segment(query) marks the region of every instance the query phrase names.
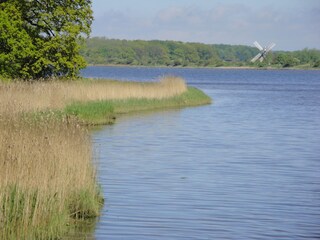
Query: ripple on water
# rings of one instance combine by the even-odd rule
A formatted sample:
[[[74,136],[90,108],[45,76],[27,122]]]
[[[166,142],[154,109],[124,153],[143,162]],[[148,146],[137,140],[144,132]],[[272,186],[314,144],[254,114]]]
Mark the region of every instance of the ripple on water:
[[[99,158],[99,180],[103,188],[106,203],[95,233],[96,239],[300,239],[308,238],[317,240],[320,236],[320,84],[319,74],[306,72],[278,71],[220,71],[179,69],[178,72],[186,76],[187,80],[202,87],[215,101],[213,105],[201,107],[134,115],[118,119],[115,125],[107,126],[100,131],[93,133],[93,139]]]

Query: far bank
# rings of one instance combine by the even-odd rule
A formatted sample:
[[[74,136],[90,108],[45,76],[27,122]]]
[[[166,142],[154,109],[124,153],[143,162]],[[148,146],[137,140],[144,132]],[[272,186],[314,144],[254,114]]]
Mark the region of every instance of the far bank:
[[[184,66],[178,66],[156,65],[136,65],[116,64],[88,64],[87,67],[108,67],[129,68],[149,68],[170,69],[180,69],[178,68],[185,69],[222,69],[229,70],[227,69],[234,70],[311,70],[309,71],[316,70],[320,70],[320,67],[311,67],[307,65],[301,65],[290,67],[285,67],[270,65],[271,66],[265,65],[260,66],[252,65],[236,65],[214,66],[188,66],[190,65]]]

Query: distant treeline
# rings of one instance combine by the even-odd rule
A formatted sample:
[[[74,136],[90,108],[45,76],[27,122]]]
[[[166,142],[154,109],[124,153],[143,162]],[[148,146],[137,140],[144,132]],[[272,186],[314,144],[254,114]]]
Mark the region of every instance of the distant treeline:
[[[85,58],[89,64],[122,65],[162,66],[218,67],[223,66],[257,66],[264,67],[268,66],[281,67],[295,67],[299,66],[307,68],[320,67],[320,51],[315,49],[306,49],[299,51],[289,52],[279,51],[270,53],[265,61],[261,63],[257,62],[253,64],[249,61],[260,51],[254,47],[239,45],[211,44],[193,43],[187,43],[175,41],[163,41],[155,40],[151,41],[135,40],[123,40],[109,39],[101,37],[95,37],[87,40],[85,46],[81,49],[81,53]]]

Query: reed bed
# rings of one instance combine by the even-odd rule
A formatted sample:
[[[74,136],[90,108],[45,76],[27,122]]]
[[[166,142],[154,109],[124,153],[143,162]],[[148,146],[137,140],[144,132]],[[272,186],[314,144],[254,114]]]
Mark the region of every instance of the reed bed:
[[[101,200],[100,191],[96,183],[95,170],[93,166],[90,140],[86,131],[75,124],[63,122],[50,117],[37,122],[15,117],[9,119],[0,119],[0,190],[0,239],[47,239],[54,238],[67,231],[71,220],[81,218],[93,217],[99,214]]]
[[[105,80],[64,82],[58,81],[26,83],[24,82],[20,82],[5,84],[0,82],[0,113],[24,112],[29,111],[36,111],[48,109],[60,109],[72,102],[83,102],[101,100],[111,100],[134,98],[157,99],[167,98],[181,94],[187,90],[186,84],[183,79],[176,77],[164,77],[158,82],[150,83],[122,82],[109,80]]]
[[[135,98],[152,99],[161,99],[178,95],[186,91],[187,87],[181,78],[166,78],[157,83],[135,83],[111,81],[53,82],[24,82],[0,83],[0,239],[57,239],[71,229],[73,219],[94,217],[98,215],[102,200],[100,190],[97,185],[95,171],[92,161],[92,153],[90,139],[86,128],[79,126],[77,121],[66,117],[58,118],[54,117],[55,109],[62,109],[74,102],[81,102]],[[43,111],[50,113],[36,118],[25,117],[24,113]]]

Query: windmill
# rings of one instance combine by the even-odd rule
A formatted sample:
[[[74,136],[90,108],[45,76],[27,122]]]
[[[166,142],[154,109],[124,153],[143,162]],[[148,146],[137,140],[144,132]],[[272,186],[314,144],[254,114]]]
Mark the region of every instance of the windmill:
[[[259,52],[255,57],[251,59],[251,62],[254,62],[258,60],[261,62],[264,60],[268,52],[276,45],[275,43],[271,43],[268,47],[264,47],[264,48],[256,41],[255,40],[254,45],[260,50],[260,54]]]

